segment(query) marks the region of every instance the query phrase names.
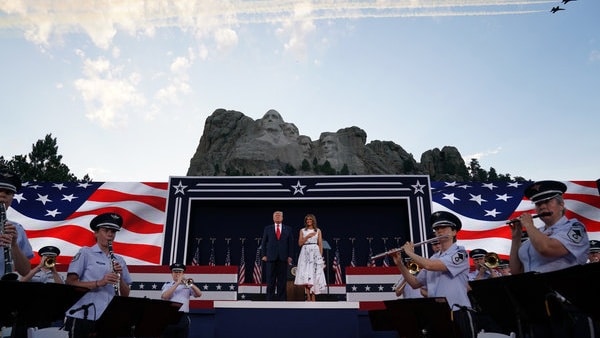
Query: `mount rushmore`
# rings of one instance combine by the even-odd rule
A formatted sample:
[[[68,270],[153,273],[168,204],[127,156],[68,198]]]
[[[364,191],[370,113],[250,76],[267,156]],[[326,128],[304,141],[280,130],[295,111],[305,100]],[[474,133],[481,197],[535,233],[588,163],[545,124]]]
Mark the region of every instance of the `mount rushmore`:
[[[423,152],[419,163],[412,155],[393,142],[376,140],[366,144],[367,135],[365,131],[356,126],[340,129],[336,132],[322,132],[318,140],[314,140],[302,134],[294,123],[286,122],[279,112],[272,109],[266,112],[262,118],[255,120],[238,111],[217,109],[206,120],[203,133],[195,153],[191,159],[187,176],[219,176],[223,175],[238,176],[317,175],[350,175],[429,174],[433,180],[467,180],[469,176],[465,163],[458,150],[451,146],[444,146],[441,150],[437,148]]]

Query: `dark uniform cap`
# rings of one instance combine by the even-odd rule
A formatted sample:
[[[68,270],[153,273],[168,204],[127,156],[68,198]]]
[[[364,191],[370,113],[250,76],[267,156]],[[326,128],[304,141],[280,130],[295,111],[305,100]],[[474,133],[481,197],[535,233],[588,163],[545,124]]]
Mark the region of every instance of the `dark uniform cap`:
[[[457,216],[452,213],[444,211],[437,211],[431,215],[430,220],[431,225],[432,229],[442,226],[451,226],[454,230],[458,231],[461,229],[462,225],[460,220]]]
[[[592,253],[596,253],[600,252],[600,241],[596,240],[590,240],[589,243],[590,247],[589,252]]]
[[[471,250],[469,254],[471,258],[475,259],[478,258],[484,258],[487,253],[487,251],[483,249],[478,249],[480,248]]]
[[[122,228],[123,221],[122,217],[118,214],[114,213],[106,213],[95,216],[90,223],[90,227],[93,231],[97,231],[101,227],[116,230],[114,231],[118,231]]]
[[[184,264],[180,263],[174,263],[170,265],[170,270],[173,271],[180,271],[182,272],[186,270],[186,266]]]
[[[38,254],[41,256],[57,256],[60,254],[60,250],[57,247],[53,246],[46,246],[39,249]]]
[[[526,197],[534,203],[535,203],[547,200],[563,194],[567,189],[566,185],[562,182],[546,180],[547,181],[539,181],[532,184],[526,188],[524,193]]]
[[[15,193],[21,189],[21,180],[18,175],[14,173],[7,170],[0,170],[0,188],[9,190]]]

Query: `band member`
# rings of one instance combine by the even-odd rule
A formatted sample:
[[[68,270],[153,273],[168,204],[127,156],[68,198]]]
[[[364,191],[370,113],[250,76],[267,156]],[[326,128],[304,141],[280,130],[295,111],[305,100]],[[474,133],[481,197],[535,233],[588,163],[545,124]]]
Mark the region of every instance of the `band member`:
[[[440,241],[441,249],[429,258],[422,257],[414,252],[414,245],[410,241],[401,246],[405,254],[421,267],[420,273],[414,276],[405,265],[401,263],[401,257],[400,252],[396,252],[391,255],[410,287],[417,289],[427,285],[428,297],[445,297],[453,313],[458,334],[463,337],[475,337],[475,325],[470,319],[469,314],[466,310],[472,308],[467,292],[469,264],[468,255],[465,248],[456,244],[456,236],[462,226],[460,219],[450,212],[439,211],[432,214],[430,218],[431,227]]]
[[[545,225],[538,229],[534,224],[532,215],[528,213],[521,214],[515,221],[510,224],[512,235],[512,240],[510,254],[510,266],[512,274],[534,271],[539,272],[547,272],[554,271],[580,264],[585,264],[588,258],[589,243],[588,236],[585,226],[576,219],[568,219],[565,215],[565,203],[562,195],[568,189],[564,183],[556,181],[540,181],[532,184],[525,189],[525,196],[535,204],[535,211]],[[529,239],[521,242],[523,229],[527,232]]]
[[[161,299],[181,303],[182,305],[179,310],[179,311],[184,313],[177,324],[169,325],[163,333],[162,337],[169,338],[186,338],[189,334],[190,319],[188,315],[189,311],[190,297],[200,297],[202,294],[201,290],[195,284],[193,280],[188,278],[184,275],[186,268],[185,264],[175,263],[170,266],[170,268],[173,280],[162,285]]]
[[[93,247],[82,247],[76,254],[68,267],[66,284],[82,287],[89,289],[66,313],[65,329],[69,331],[69,338],[85,338],[96,335],[95,321],[99,319],[104,312],[115,295],[129,297],[132,280],[124,260],[121,256],[112,253],[112,242],[124,223],[121,216],[115,213],[106,213],[95,216],[90,223],[90,227],[94,232],[96,243]]]
[[[588,254],[588,263],[593,263],[600,262],[600,241],[596,240],[591,240],[589,241],[590,247]]]
[[[399,281],[394,285],[394,291],[397,297],[401,297],[405,299],[414,298],[421,298],[425,297],[426,293],[426,289],[423,287],[414,290],[411,286],[406,287],[407,285],[406,279],[402,276]],[[420,267],[409,258],[404,259],[406,265],[408,266],[410,272],[414,275],[418,274],[420,271]]]
[[[500,275],[493,267],[487,265],[485,259],[488,254],[486,250],[479,248],[470,251],[469,255],[473,261],[474,265],[474,270],[469,273],[469,281],[485,279],[497,277]]]
[[[19,278],[19,275],[23,276],[28,274],[31,269],[30,259],[34,257],[33,251],[23,226],[13,221],[4,219],[5,223],[0,225],[3,230],[0,234],[0,276],[15,280]],[[5,211],[10,208],[15,194],[20,190],[22,185],[21,180],[17,174],[1,168],[0,173],[0,201],[4,206],[4,217],[6,217]],[[7,271],[9,267],[15,271]]]
[[[64,283],[63,277],[58,272],[56,269],[56,257],[60,254],[60,250],[54,246],[44,246],[37,252],[40,257],[40,263],[35,267],[25,276],[20,279],[22,281],[27,281],[45,283]]]

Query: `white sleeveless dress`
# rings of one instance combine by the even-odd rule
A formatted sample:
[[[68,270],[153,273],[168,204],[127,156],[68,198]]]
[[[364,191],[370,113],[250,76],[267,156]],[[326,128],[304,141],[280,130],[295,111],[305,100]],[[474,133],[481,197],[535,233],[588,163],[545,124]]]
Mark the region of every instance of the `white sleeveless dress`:
[[[311,287],[310,291],[316,295],[326,292],[327,286],[324,270],[324,262],[319,250],[318,241],[318,236],[313,236],[307,240],[300,250],[296,272],[294,285],[307,285]],[[303,228],[302,231],[304,237],[315,230],[309,229]]]

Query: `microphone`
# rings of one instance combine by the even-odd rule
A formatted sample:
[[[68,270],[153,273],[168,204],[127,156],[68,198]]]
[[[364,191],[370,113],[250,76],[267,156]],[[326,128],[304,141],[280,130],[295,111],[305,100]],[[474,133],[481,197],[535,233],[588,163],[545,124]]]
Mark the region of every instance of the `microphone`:
[[[548,216],[552,215],[552,212],[548,211],[547,212],[543,212],[539,214],[533,215],[532,214],[532,218],[536,218]],[[520,222],[520,220],[518,219],[514,219],[507,221],[506,224],[510,225],[515,224]]]
[[[75,313],[83,310],[84,311],[85,311],[91,306],[95,304],[91,303],[87,303],[89,304],[85,304],[78,308],[70,310],[69,313],[71,315]]]

